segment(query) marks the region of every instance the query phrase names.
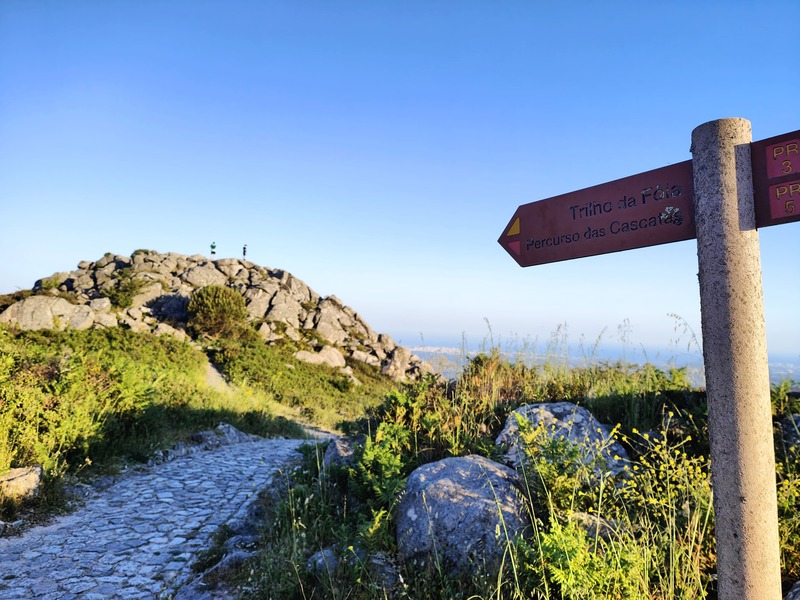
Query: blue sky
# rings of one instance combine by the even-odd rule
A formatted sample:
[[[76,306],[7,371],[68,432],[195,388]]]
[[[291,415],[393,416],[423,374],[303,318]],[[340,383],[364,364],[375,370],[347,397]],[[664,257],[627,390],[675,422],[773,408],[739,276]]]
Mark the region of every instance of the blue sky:
[[[561,323],[574,343],[626,346],[653,354],[685,351],[689,339],[674,327],[686,323],[700,335],[696,243],[692,241],[521,269],[496,242],[517,206],[689,159],[690,131],[707,120],[735,116],[751,120],[755,141],[799,129],[796,23],[800,21],[800,3],[793,1],[574,2],[167,0],[157,1],[3,0],[0,9],[0,294],[31,287],[36,279],[112,252],[128,255],[137,248],[204,254],[215,240],[219,256],[238,257],[245,242],[254,263],[288,270],[323,295],[335,294],[373,326],[407,345],[479,343],[491,333],[495,341],[525,340],[542,350]],[[800,359],[799,277],[800,222],[760,230],[769,351]]]

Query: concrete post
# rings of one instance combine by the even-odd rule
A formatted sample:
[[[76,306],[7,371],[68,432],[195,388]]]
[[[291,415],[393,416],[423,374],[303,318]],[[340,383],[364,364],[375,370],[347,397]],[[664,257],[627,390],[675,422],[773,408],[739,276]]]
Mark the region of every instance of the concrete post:
[[[750,154],[751,128],[748,120],[733,118],[714,121],[698,126],[692,133],[694,195],[697,235],[703,347],[708,399],[712,478],[716,525],[718,592],[719,600],[781,600],[781,583],[774,452],[758,234],[755,225]]]

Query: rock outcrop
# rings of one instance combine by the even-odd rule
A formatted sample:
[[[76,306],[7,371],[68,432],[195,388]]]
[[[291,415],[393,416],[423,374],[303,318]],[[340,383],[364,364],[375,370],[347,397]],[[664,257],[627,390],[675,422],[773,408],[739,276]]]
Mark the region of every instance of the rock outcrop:
[[[363,434],[358,436],[338,437],[330,441],[323,458],[323,470],[326,472],[333,468],[349,468],[355,466],[359,456],[358,449],[364,446],[366,438]]]
[[[399,554],[406,564],[416,568],[430,567],[434,561],[451,575],[480,571],[493,572],[502,557],[506,542],[527,533],[529,525],[522,485],[523,476],[519,471],[525,461],[518,417],[528,421],[533,428],[543,427],[547,436],[563,439],[577,446],[586,464],[595,465],[598,458],[613,474],[621,474],[628,459],[625,449],[611,437],[608,427],[599,423],[589,411],[572,403],[560,402],[527,405],[510,414],[503,430],[495,442],[506,452],[504,459],[510,467],[476,455],[459,458],[449,458],[421,466],[410,475],[397,512],[397,545]],[[575,513],[569,517],[585,528],[590,538],[598,535],[604,538],[612,536],[617,525],[610,521],[585,513]],[[337,447],[331,454],[344,453]],[[351,447],[343,442],[346,450]]]
[[[481,456],[472,455],[459,458],[448,458],[419,467],[410,475],[397,512],[397,538],[398,552],[407,565],[417,568],[437,568],[431,561],[439,561],[439,566],[452,575],[495,572],[509,543],[529,526],[520,479],[515,471]]]
[[[24,330],[53,329],[86,329],[92,327],[95,323],[95,311],[88,305],[75,305],[63,298],[43,296],[31,296],[12,305],[0,315],[0,322],[6,322],[11,323]]]
[[[231,259],[210,260],[201,255],[187,256],[174,253],[161,254],[155,251],[139,250],[129,257],[109,253],[98,261],[79,263],[77,270],[55,274],[36,282],[33,290],[36,294],[13,304],[0,314],[0,323],[8,323],[23,329],[78,329],[123,326],[131,329],[186,338],[187,307],[192,291],[208,285],[225,285],[239,290],[245,298],[248,315],[265,341],[273,343],[285,338],[296,341],[308,340],[309,350],[298,354],[297,359],[343,367],[345,357],[372,365],[397,381],[413,380],[432,370],[421,359],[398,345],[387,334],[378,334],[353,310],[335,296],[322,297],[297,278],[285,271],[263,267],[245,260]]]
[[[41,465],[36,465],[29,467],[15,468],[0,476],[0,499],[10,499],[14,500],[34,498],[39,496],[43,478],[43,469]]]
[[[785,600],[800,600],[800,581],[797,581],[791,589],[785,598]]]
[[[587,464],[591,464],[599,458],[604,460],[609,471],[616,476],[622,473],[628,461],[628,454],[624,447],[611,437],[611,432],[609,427],[599,422],[587,409],[568,402],[526,404],[510,414],[503,429],[495,441],[497,445],[505,448],[504,461],[509,465],[518,469],[523,462],[524,450],[519,433],[518,416],[527,421],[533,429],[544,427],[550,436],[565,440],[578,446]]]

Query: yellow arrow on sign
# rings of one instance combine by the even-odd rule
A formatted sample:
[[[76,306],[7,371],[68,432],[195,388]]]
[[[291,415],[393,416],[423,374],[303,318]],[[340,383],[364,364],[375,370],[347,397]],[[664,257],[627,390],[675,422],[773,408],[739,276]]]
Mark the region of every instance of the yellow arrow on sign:
[[[507,236],[519,235],[520,231],[520,222],[519,218],[517,218],[512,225],[509,230],[508,229]]]

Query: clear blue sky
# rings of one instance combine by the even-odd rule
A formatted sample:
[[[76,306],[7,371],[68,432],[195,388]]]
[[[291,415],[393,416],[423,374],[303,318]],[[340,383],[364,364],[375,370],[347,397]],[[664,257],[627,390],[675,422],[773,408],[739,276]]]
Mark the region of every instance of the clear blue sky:
[[[126,255],[138,248],[205,254],[214,240],[220,256],[238,257],[245,242],[253,262],[290,271],[322,295],[334,294],[361,313],[372,326],[407,345],[479,342],[492,330],[495,340],[526,339],[541,347],[564,322],[571,340],[591,344],[604,329],[603,345],[619,345],[621,327],[630,348],[668,348],[676,338],[674,312],[700,334],[696,247],[693,241],[521,269],[496,242],[518,205],[689,159],[690,131],[708,120],[736,116],[751,120],[755,140],[800,129],[797,33],[800,5],[796,0],[637,2],[436,1],[76,0],[2,0],[0,14],[0,294],[31,287],[36,279],[112,252]],[[800,360],[800,222],[760,231],[769,349]]]

